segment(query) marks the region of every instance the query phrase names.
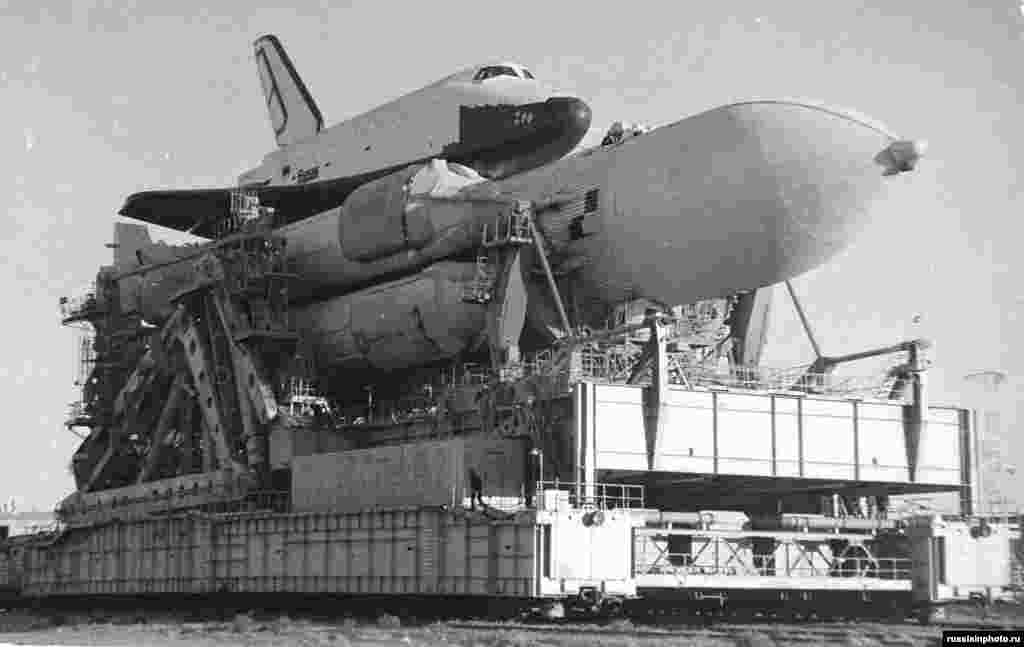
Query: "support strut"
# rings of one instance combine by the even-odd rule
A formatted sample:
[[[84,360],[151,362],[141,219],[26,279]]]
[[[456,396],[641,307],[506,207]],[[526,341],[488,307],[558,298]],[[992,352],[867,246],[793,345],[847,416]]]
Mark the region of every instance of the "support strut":
[[[531,228],[534,245],[539,257],[540,262],[559,315],[564,331],[571,336],[572,330],[563,301],[554,276],[547,258],[546,246],[546,242],[539,228],[535,223]]]

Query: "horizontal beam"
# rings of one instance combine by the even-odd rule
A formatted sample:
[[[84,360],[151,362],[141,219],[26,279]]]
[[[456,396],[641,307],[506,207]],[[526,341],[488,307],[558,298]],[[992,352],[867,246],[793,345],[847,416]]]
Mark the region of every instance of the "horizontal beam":
[[[686,590],[690,591],[707,590],[772,590],[781,592],[842,591],[881,591],[910,592],[912,587],[911,579],[885,579],[861,577],[833,577],[829,576],[811,577],[741,576],[687,574],[683,580],[679,575],[666,573],[655,575],[638,575],[635,582],[640,595],[654,594],[656,590],[677,592]]]

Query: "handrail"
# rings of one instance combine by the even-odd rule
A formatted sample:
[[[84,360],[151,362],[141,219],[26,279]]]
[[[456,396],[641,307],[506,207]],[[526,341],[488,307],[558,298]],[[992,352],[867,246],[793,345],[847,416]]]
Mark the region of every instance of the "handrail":
[[[276,512],[288,512],[291,508],[290,492],[281,490],[247,490],[240,486],[208,484],[204,487],[198,487],[159,491],[154,495],[112,497],[107,500],[73,502],[59,505],[55,512],[57,519],[66,523],[97,523],[118,519],[166,515],[184,511],[193,511],[214,514],[269,511]]]
[[[642,509],[645,505],[645,489],[643,485],[636,484],[604,483],[599,482],[589,483],[556,480],[552,481],[541,480],[536,483],[536,491],[538,495],[538,507],[551,510],[586,508],[609,509]]]
[[[830,373],[809,373],[806,366],[787,368],[770,368],[766,367],[721,369],[689,365],[682,353],[669,353],[669,383],[693,389],[721,388],[735,390],[798,393],[836,397],[889,400],[893,379],[887,376],[870,375],[854,376],[843,376]],[[616,348],[606,349],[587,349],[580,352],[579,375],[586,379],[611,383],[625,383],[630,373],[629,368],[633,358]]]
[[[762,576],[844,578],[905,580],[911,577],[912,558],[840,557],[825,560],[821,565],[788,563],[771,555],[750,555],[750,564],[734,559],[726,559],[729,563],[701,562],[701,550],[678,552],[663,552],[649,558],[638,557],[635,566],[637,575]]]
[[[99,301],[97,295],[97,288],[95,283],[91,283],[73,296],[60,298],[58,303],[61,319],[66,322],[77,319],[86,318],[90,315],[99,312]]]

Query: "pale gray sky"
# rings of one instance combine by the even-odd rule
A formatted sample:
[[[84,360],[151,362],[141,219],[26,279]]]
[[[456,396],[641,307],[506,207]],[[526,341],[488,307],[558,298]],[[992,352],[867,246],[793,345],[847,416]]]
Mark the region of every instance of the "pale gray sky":
[[[114,214],[126,195],[139,189],[233,184],[236,174],[254,165],[274,146],[251,54],[251,41],[265,32],[279,35],[330,124],[474,63],[494,59],[518,59],[546,80],[589,101],[595,115],[591,143],[613,120],[624,119],[659,125],[736,100],[791,97],[815,99],[869,114],[903,137],[928,139],[929,156],[914,174],[892,178],[890,195],[877,206],[874,225],[841,257],[796,281],[826,352],[836,355],[924,334],[936,342],[931,379],[935,401],[963,402],[962,376],[973,371],[1000,368],[1012,374],[1003,402],[1011,421],[1024,391],[1017,367],[1024,361],[1020,191],[1017,169],[1024,162],[1021,61],[1024,20],[1018,0],[955,2],[762,1],[593,3],[522,0],[513,3],[376,1],[291,4],[277,9],[260,2],[231,3],[231,13],[212,12],[199,2],[0,3],[0,194],[5,242],[0,291],[6,297],[0,339],[0,382],[5,415],[0,438],[0,501],[14,497],[29,505],[50,507],[73,486],[66,469],[76,441],[63,427],[65,404],[73,399],[74,336],[58,326],[57,299],[86,284],[108,257]],[[792,366],[812,357],[795,318],[780,291],[768,362]]]

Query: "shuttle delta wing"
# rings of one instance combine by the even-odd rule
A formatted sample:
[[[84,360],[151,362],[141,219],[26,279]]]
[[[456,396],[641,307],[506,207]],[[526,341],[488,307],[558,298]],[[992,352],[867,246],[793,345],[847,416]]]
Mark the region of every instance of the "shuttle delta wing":
[[[145,191],[129,195],[119,212],[121,216],[204,237],[215,237],[215,224],[230,213],[232,191],[238,191],[237,187],[202,189]],[[285,224],[306,218],[339,205],[357,188],[368,182],[391,173],[397,169],[385,169],[376,172],[355,176],[299,185],[252,187],[262,205],[277,210],[279,224]]]
[[[271,123],[278,145],[284,147],[317,134],[323,129],[323,118],[321,113],[280,42],[274,35],[265,35],[254,42],[255,58]]]
[[[156,225],[201,236],[213,236],[213,229],[205,224],[214,223],[217,218],[229,213],[231,189],[212,188],[207,189],[146,191],[130,195],[119,211],[119,215]]]

